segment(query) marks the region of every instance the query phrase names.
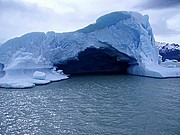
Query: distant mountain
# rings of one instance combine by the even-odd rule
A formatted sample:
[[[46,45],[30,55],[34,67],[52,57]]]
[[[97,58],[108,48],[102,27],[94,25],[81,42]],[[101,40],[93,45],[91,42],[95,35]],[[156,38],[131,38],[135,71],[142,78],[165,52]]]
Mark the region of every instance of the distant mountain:
[[[159,53],[162,57],[162,61],[166,61],[164,60],[169,59],[171,60],[174,59],[180,61],[180,45],[178,44],[172,43],[172,44],[161,42],[156,42],[156,44],[159,50]]]

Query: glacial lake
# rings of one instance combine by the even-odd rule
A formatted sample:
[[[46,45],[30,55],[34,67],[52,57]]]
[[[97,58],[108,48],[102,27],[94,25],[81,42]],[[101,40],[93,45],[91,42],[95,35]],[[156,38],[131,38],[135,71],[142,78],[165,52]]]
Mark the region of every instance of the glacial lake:
[[[72,76],[67,80],[51,83],[47,85],[39,86],[29,89],[6,89],[0,88],[0,135],[16,135],[20,134],[33,135],[31,134],[40,135],[99,135],[180,135],[180,78],[158,79],[137,76],[127,75],[87,75],[83,76]]]

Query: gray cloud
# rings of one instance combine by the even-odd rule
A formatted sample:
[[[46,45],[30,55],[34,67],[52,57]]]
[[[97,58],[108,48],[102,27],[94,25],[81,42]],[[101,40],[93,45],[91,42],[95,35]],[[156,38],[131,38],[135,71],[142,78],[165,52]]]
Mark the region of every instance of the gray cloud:
[[[145,0],[143,1],[141,2],[143,3],[138,4],[136,7],[144,9],[158,9],[173,8],[179,8],[180,6],[180,0]]]
[[[6,17],[10,19],[10,17],[14,18],[20,16],[20,14],[23,20],[24,18],[25,17],[32,18],[32,17],[36,19],[43,15],[44,12],[42,8],[38,7],[38,5],[29,3],[26,3],[19,0],[0,0],[0,17],[6,16]],[[0,19],[2,20],[1,17]],[[9,15],[11,16],[8,16]]]
[[[176,34],[180,34],[180,31],[176,30],[177,29],[172,29],[168,28],[168,24],[167,21],[178,14],[179,13],[179,9],[169,9],[165,10],[161,10],[163,11],[160,10],[158,14],[157,13],[156,9],[155,11],[151,11],[152,16],[151,21],[152,21],[151,24],[153,28],[154,33],[157,35],[163,35]]]
[[[167,25],[167,24],[166,20],[160,20],[159,18],[159,22],[156,24],[152,24],[153,30],[156,35],[169,35],[176,34],[180,34],[180,31],[176,31],[168,28]]]
[[[4,42],[8,39],[14,37],[19,36],[28,32],[37,31],[44,31],[44,29],[48,26],[52,26],[49,24],[53,24],[49,21],[53,20],[53,18],[57,19],[56,15],[54,15],[52,10],[43,8],[38,6],[39,5],[29,3],[25,3],[19,0],[0,0],[0,42]]]
[[[14,0],[1,0],[0,3],[0,11],[1,13],[6,11],[13,10],[17,10],[17,9],[21,10],[22,8],[22,10],[25,9],[24,6],[23,7],[21,3],[18,3]]]
[[[63,12],[57,12],[53,9],[45,7],[39,4],[28,3],[26,0],[0,0],[0,43],[4,42],[11,38],[19,36],[29,32],[38,31],[46,32],[49,31],[61,32],[66,31],[72,31],[83,27],[89,25],[87,24],[93,23],[96,19],[102,15],[106,14],[113,11],[124,10],[134,10],[142,13],[143,14],[149,14],[151,23],[154,31],[155,35],[159,35],[178,34],[178,32],[173,29],[169,29],[167,26],[167,20],[180,12],[180,8],[177,7],[180,6],[180,0],[130,0],[123,1],[115,0],[108,1],[100,0],[93,0],[81,1],[72,0],[72,2],[65,0],[52,0],[56,3],[56,7]],[[64,8],[71,9],[73,11],[63,11]],[[139,5],[134,8],[132,8],[136,5]],[[163,10],[156,10],[158,9],[165,9]]]
[[[38,10],[38,6],[34,4],[28,4],[23,2],[19,0],[20,1],[16,0],[0,0],[0,13],[2,14],[6,12],[24,12],[24,13],[29,11],[33,11],[32,9]]]
[[[75,11],[69,12],[57,13],[52,9],[35,4],[24,2],[21,0],[0,0],[0,27],[1,25],[0,32],[0,42],[3,42],[13,37],[20,36],[28,32],[37,31],[41,31],[45,32],[50,31],[54,31],[59,32],[77,30],[75,29],[81,28],[96,20],[97,18],[105,13],[107,13],[112,9],[117,9],[120,7],[116,4],[118,3],[120,4],[119,0],[116,0],[104,2],[104,0],[100,0],[96,2],[94,2],[94,0],[87,1],[90,3],[89,4],[78,2],[70,3],[72,2],[65,1],[61,1],[57,0],[56,2],[56,6],[60,8],[63,7],[71,8]],[[102,3],[104,4],[102,7]]]

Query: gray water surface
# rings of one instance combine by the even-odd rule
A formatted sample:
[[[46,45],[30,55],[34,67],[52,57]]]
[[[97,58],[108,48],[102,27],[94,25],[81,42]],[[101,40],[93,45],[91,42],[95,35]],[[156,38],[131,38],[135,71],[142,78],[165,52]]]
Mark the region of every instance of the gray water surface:
[[[26,134],[47,135],[74,134],[81,135],[83,134],[92,135],[96,134],[101,135],[174,135],[180,135],[180,78],[162,79],[158,79],[135,76],[127,75],[90,75],[88,76],[78,76],[70,77],[70,79],[41,86],[30,89],[6,89],[0,88],[0,134],[5,135],[5,134],[10,135]]]

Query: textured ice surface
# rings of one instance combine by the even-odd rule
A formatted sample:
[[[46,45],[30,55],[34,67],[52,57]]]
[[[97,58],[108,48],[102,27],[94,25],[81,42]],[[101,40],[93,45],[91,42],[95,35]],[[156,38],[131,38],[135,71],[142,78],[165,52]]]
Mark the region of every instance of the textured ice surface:
[[[0,79],[0,87],[11,88],[27,88],[34,87],[36,85],[40,85],[50,83],[52,81],[58,81],[63,79],[67,79],[68,77],[66,75],[57,73],[56,74],[51,72],[52,71],[48,68],[40,68],[36,69],[9,69],[5,70],[5,75],[1,78]],[[38,73],[37,71],[38,69]],[[37,74],[34,74],[35,73]]]
[[[7,83],[6,79],[11,78],[16,74],[15,78],[23,77],[21,78],[26,78],[27,74],[26,75],[25,71],[34,71],[29,74],[30,78],[32,78],[32,74],[36,71],[38,71],[46,73],[46,78],[52,78],[50,80],[60,80],[54,76],[55,75],[50,69],[52,69],[54,65],[60,65],[68,63],[72,61],[80,62],[79,55],[84,54],[88,48],[93,48],[99,50],[104,53],[100,58],[110,58],[119,62],[128,64],[128,67],[126,66],[128,73],[133,74],[145,76],[158,77],[180,77],[180,68],[165,68],[158,65],[159,57],[158,50],[155,44],[153,33],[151,27],[149,23],[149,19],[148,15],[142,15],[138,13],[134,12],[124,12],[114,12],[103,16],[97,19],[95,23],[74,32],[65,33],[61,33],[49,32],[48,33],[36,32],[30,33],[18,38],[12,39],[8,41],[0,46],[0,61],[4,66],[5,75],[1,80],[1,87],[2,85],[2,80]],[[89,69],[88,64],[93,65],[93,60],[92,63],[85,62],[81,71],[79,72],[87,71],[83,69]],[[100,59],[96,61],[97,69],[101,69],[100,66],[105,67],[99,63],[104,60]],[[38,80],[38,84],[39,83],[47,83],[48,80]],[[33,85],[37,83],[37,81],[29,81]],[[49,69],[46,72],[37,69],[42,69]],[[17,75],[17,71],[22,73]],[[17,86],[21,87],[22,85],[18,86],[19,82],[17,82]],[[27,87],[32,85],[27,83]],[[101,57],[105,54],[106,57]],[[106,62],[102,64],[106,64],[107,60]]]
[[[13,55],[11,60],[10,58],[10,63],[8,63],[2,72],[5,74],[1,75],[0,82],[0,87],[11,88],[27,88],[34,87],[37,83],[38,85],[42,84],[46,84],[51,82],[52,81],[56,81],[64,79],[67,79],[67,76],[62,73],[57,73],[56,71],[52,72],[51,70],[53,67],[54,66],[45,64],[44,59],[40,56],[36,58],[35,57],[32,53],[26,52],[18,51],[14,54]],[[1,74],[1,70],[0,72]]]

